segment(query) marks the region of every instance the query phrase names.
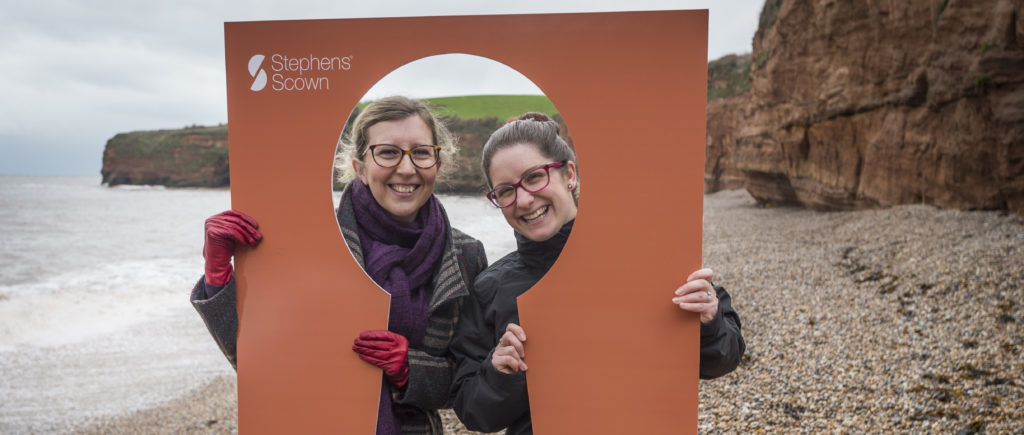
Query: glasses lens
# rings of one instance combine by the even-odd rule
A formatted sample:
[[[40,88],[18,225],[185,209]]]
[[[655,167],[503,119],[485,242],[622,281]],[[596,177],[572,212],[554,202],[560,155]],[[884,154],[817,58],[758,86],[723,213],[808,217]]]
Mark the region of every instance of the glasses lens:
[[[521,182],[523,187],[530,192],[536,192],[546,187],[549,181],[549,179],[547,167],[543,167],[532,170],[523,177]]]
[[[413,148],[410,152],[410,156],[414,164],[418,167],[426,169],[436,164],[437,158],[437,152],[434,146],[426,145],[422,145]]]
[[[488,195],[489,199],[498,207],[505,207],[513,203],[516,197],[516,188],[511,185],[501,185],[492,190]]]
[[[394,145],[382,144],[378,145],[375,145],[372,150],[372,156],[377,164],[384,167],[389,167],[396,166],[399,162],[404,154],[400,148]]]

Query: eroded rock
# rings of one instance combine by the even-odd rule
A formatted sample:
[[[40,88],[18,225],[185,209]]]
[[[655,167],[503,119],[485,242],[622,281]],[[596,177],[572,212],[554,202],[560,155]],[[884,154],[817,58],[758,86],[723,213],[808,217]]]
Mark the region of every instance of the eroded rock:
[[[921,0],[846,2],[830,0],[799,2],[768,0],[762,12],[761,23],[753,42],[749,93],[708,103],[708,159],[706,191],[737,185],[740,173],[745,187],[758,201],[777,204],[794,203],[818,209],[843,210],[921,203],[959,209],[1008,209],[1024,215],[1024,9],[1024,2],[1008,0],[974,2]]]

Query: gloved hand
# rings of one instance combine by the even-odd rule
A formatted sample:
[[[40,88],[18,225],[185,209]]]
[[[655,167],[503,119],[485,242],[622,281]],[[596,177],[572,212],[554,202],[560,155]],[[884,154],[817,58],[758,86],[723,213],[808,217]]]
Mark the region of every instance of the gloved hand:
[[[262,235],[258,230],[258,224],[254,219],[238,211],[228,210],[208,218],[205,223],[205,241],[203,251],[205,262],[205,282],[210,285],[223,286],[229,281],[232,271],[231,260],[238,242],[254,246],[261,240]]]
[[[405,386],[408,380],[409,370],[407,359],[409,344],[407,339],[402,335],[386,330],[370,330],[362,332],[354,342],[353,349],[362,359],[381,368],[390,381],[400,388]]]

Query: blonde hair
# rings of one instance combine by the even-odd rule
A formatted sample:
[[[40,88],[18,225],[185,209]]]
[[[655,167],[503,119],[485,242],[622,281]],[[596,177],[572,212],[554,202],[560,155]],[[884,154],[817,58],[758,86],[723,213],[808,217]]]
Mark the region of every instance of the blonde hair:
[[[440,118],[436,115],[425,102],[402,96],[390,96],[372,102],[363,109],[356,118],[348,135],[340,140],[341,151],[335,161],[338,181],[345,183],[351,182],[357,176],[351,162],[355,159],[365,163],[365,152],[369,144],[368,129],[379,122],[403,120],[412,116],[417,116],[423,120],[431,131],[434,144],[441,147],[439,161],[444,163],[438,170],[437,180],[442,180],[455,169],[458,150],[453,137]]]

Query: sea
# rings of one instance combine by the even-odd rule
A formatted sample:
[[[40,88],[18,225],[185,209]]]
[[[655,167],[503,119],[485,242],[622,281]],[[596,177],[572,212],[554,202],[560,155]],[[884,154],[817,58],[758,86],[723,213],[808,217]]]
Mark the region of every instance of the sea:
[[[0,175],[0,433],[67,432],[105,417],[153,407],[200,387],[217,377],[234,373],[208,334],[202,321],[188,302],[189,291],[202,273],[203,220],[230,207],[229,189],[187,189],[156,186],[103,186],[99,177],[65,177]],[[515,249],[513,234],[499,212],[482,197],[438,195],[454,226],[483,241],[490,262]]]

